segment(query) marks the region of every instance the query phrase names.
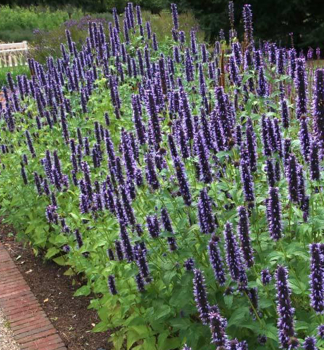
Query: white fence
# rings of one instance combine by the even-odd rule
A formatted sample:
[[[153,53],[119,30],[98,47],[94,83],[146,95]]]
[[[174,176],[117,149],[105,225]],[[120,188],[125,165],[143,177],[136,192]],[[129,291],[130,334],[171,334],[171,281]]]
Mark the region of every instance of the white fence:
[[[12,67],[25,65],[27,64],[27,60],[28,46],[27,41],[24,41],[20,43],[14,43],[0,44],[0,68],[5,67]]]

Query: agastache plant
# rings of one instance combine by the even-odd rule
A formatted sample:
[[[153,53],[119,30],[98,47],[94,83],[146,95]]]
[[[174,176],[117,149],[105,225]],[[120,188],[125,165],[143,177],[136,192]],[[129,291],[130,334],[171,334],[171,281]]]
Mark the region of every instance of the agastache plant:
[[[277,325],[279,337],[279,340],[283,348],[288,349],[298,348],[298,342],[295,338],[294,321],[294,313],[295,311],[291,304],[291,292],[290,288],[288,284],[288,272],[287,268],[283,266],[279,266],[277,270],[275,275],[276,279],[277,301],[277,308],[278,318]]]

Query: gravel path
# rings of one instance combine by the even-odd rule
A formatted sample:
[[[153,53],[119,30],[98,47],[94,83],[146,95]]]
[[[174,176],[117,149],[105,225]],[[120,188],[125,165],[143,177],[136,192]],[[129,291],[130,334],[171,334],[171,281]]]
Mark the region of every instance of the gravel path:
[[[20,350],[20,348],[15,341],[13,337],[12,331],[10,329],[10,325],[5,318],[3,313],[1,309],[0,310],[0,349],[3,350]]]

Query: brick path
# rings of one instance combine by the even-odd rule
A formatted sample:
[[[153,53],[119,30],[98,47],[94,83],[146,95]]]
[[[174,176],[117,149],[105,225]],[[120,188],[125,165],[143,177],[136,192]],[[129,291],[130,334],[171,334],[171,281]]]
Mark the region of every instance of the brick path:
[[[51,323],[42,309],[23,277],[6,250],[0,242],[0,305],[9,323],[15,339],[22,350],[67,350],[56,330]]]

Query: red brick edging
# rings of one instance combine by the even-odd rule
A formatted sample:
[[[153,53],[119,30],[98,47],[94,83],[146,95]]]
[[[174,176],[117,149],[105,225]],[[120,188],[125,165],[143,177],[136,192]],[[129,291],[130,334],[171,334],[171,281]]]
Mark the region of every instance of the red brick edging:
[[[65,350],[67,349],[62,340],[42,309],[26,282],[5,248],[0,242],[0,305],[9,323],[15,339],[22,350]]]

